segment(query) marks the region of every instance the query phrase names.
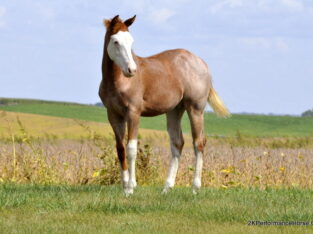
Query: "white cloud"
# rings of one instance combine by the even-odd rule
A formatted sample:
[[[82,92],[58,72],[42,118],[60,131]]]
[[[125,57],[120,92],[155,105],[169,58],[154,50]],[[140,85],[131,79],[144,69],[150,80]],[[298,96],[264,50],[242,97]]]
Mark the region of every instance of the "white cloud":
[[[304,8],[302,0],[281,0],[281,4],[286,7],[290,9],[290,10],[299,11],[303,10]]]
[[[5,23],[4,16],[6,12],[6,8],[5,7],[1,7],[0,5],[0,28],[4,27],[5,25]]]
[[[296,11],[300,11],[304,10],[303,0],[223,0],[221,1],[216,2],[218,3],[212,5],[209,9],[210,12],[214,14],[223,11],[231,10],[235,8],[249,8],[253,10],[270,11],[283,11],[287,10]]]
[[[277,38],[257,37],[245,37],[239,39],[241,44],[251,48],[270,49],[275,49],[279,51],[284,52],[288,51],[289,47],[286,41],[281,38]]]
[[[289,50],[289,46],[288,46],[287,42],[280,38],[278,38],[275,40],[275,44],[273,44],[277,47],[276,48],[283,52],[287,51]]]
[[[138,14],[144,13],[147,8],[149,7],[149,3],[147,1],[143,0],[139,0],[133,1],[125,0],[123,1],[122,2],[123,6],[127,9],[131,9],[135,11]]]
[[[219,2],[211,6],[209,10],[210,10],[211,13],[216,13],[224,9],[225,8],[233,8],[240,7],[244,6],[244,0],[222,0],[224,1],[219,1]]]
[[[156,9],[152,11],[149,17],[150,20],[157,24],[163,23],[165,22],[171,17],[175,14],[175,12],[167,8],[164,8],[160,9]]]
[[[38,4],[38,12],[44,20],[53,20],[55,17],[55,12],[53,8],[40,4]]]
[[[242,38],[241,37],[240,42],[247,46],[252,47],[256,47],[268,49],[271,47],[271,43],[270,39],[262,37],[245,37],[247,38]]]
[[[171,26],[167,25],[164,25],[164,23],[168,21],[175,13],[177,9],[182,3],[186,3],[191,0],[187,0],[157,1],[135,0],[134,1],[124,0],[123,2],[124,4],[124,8],[128,10],[127,11],[131,10],[133,11],[138,15],[150,21],[156,25],[161,25],[163,23],[162,28],[168,28]]]
[[[6,10],[6,8],[5,7],[1,7],[0,5],[0,17],[1,17],[5,14]]]

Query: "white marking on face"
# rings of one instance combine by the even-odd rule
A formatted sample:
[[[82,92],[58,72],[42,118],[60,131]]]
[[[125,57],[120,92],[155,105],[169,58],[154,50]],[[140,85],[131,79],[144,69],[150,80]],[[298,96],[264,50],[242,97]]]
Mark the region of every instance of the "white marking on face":
[[[111,36],[107,49],[109,57],[120,67],[124,75],[128,77],[134,76],[136,72],[136,64],[134,61],[131,50],[133,42],[134,41],[131,35],[128,31],[119,31],[119,32]]]

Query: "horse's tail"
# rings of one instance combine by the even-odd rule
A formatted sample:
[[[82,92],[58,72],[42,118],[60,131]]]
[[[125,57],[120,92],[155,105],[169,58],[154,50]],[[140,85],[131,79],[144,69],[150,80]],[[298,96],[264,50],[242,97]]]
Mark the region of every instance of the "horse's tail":
[[[209,92],[208,101],[213,110],[218,116],[225,117],[229,117],[231,115],[227,108],[226,107],[223,102],[218,95],[216,91],[212,88],[211,88]]]

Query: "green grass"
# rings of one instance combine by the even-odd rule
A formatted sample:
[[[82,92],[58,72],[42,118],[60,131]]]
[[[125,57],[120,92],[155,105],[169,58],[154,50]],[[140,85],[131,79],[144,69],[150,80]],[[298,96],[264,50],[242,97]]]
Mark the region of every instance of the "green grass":
[[[278,116],[254,115],[235,114],[229,119],[218,118],[214,114],[206,113],[205,116],[205,130],[207,134],[214,135],[234,136],[239,130],[241,134],[252,136],[267,136],[271,137],[275,136],[279,137],[288,136],[298,137],[309,136],[313,136],[313,118],[308,117]],[[5,103],[10,105],[0,105],[0,110],[28,113],[77,119],[100,122],[107,122],[107,117],[105,108],[88,105],[83,105],[72,103],[52,102],[20,99],[0,99],[0,100],[6,100]],[[149,118],[141,118],[141,127],[143,128],[159,130],[166,130],[166,124],[165,115]],[[190,125],[187,115],[185,114],[182,121],[183,129],[184,132],[190,132]]]
[[[295,226],[283,227],[247,226],[248,220],[271,221],[306,221],[311,222],[313,218],[312,212],[313,208],[312,198],[313,190],[283,189],[269,189],[265,190],[236,188],[227,190],[219,189],[204,189],[196,196],[192,195],[190,188],[177,188],[162,196],[160,187],[139,187],[133,197],[125,198],[119,186],[50,186],[2,184],[0,188],[0,233],[120,233],[124,232],[133,233],[241,233],[247,231],[251,232],[272,233],[285,230],[294,233],[313,232],[312,226],[299,227]]]

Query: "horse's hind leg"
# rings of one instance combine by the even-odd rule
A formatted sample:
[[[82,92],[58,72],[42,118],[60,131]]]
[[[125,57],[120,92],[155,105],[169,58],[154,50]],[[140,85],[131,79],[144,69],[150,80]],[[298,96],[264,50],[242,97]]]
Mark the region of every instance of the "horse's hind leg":
[[[167,128],[170,138],[172,157],[168,174],[168,178],[167,178],[163,192],[164,193],[168,192],[170,188],[174,186],[178,168],[180,158],[184,143],[184,141],[181,129],[181,119],[184,112],[184,108],[182,107],[178,107],[173,110],[167,113]]]
[[[199,190],[201,186],[201,178],[203,162],[203,152],[206,141],[204,136],[203,129],[204,125],[203,120],[204,122],[204,111],[202,110],[191,106],[191,107],[187,108],[187,110],[190,121],[192,131],[193,143],[196,158],[195,165],[195,171],[193,185],[193,193],[197,194],[197,190]]]

